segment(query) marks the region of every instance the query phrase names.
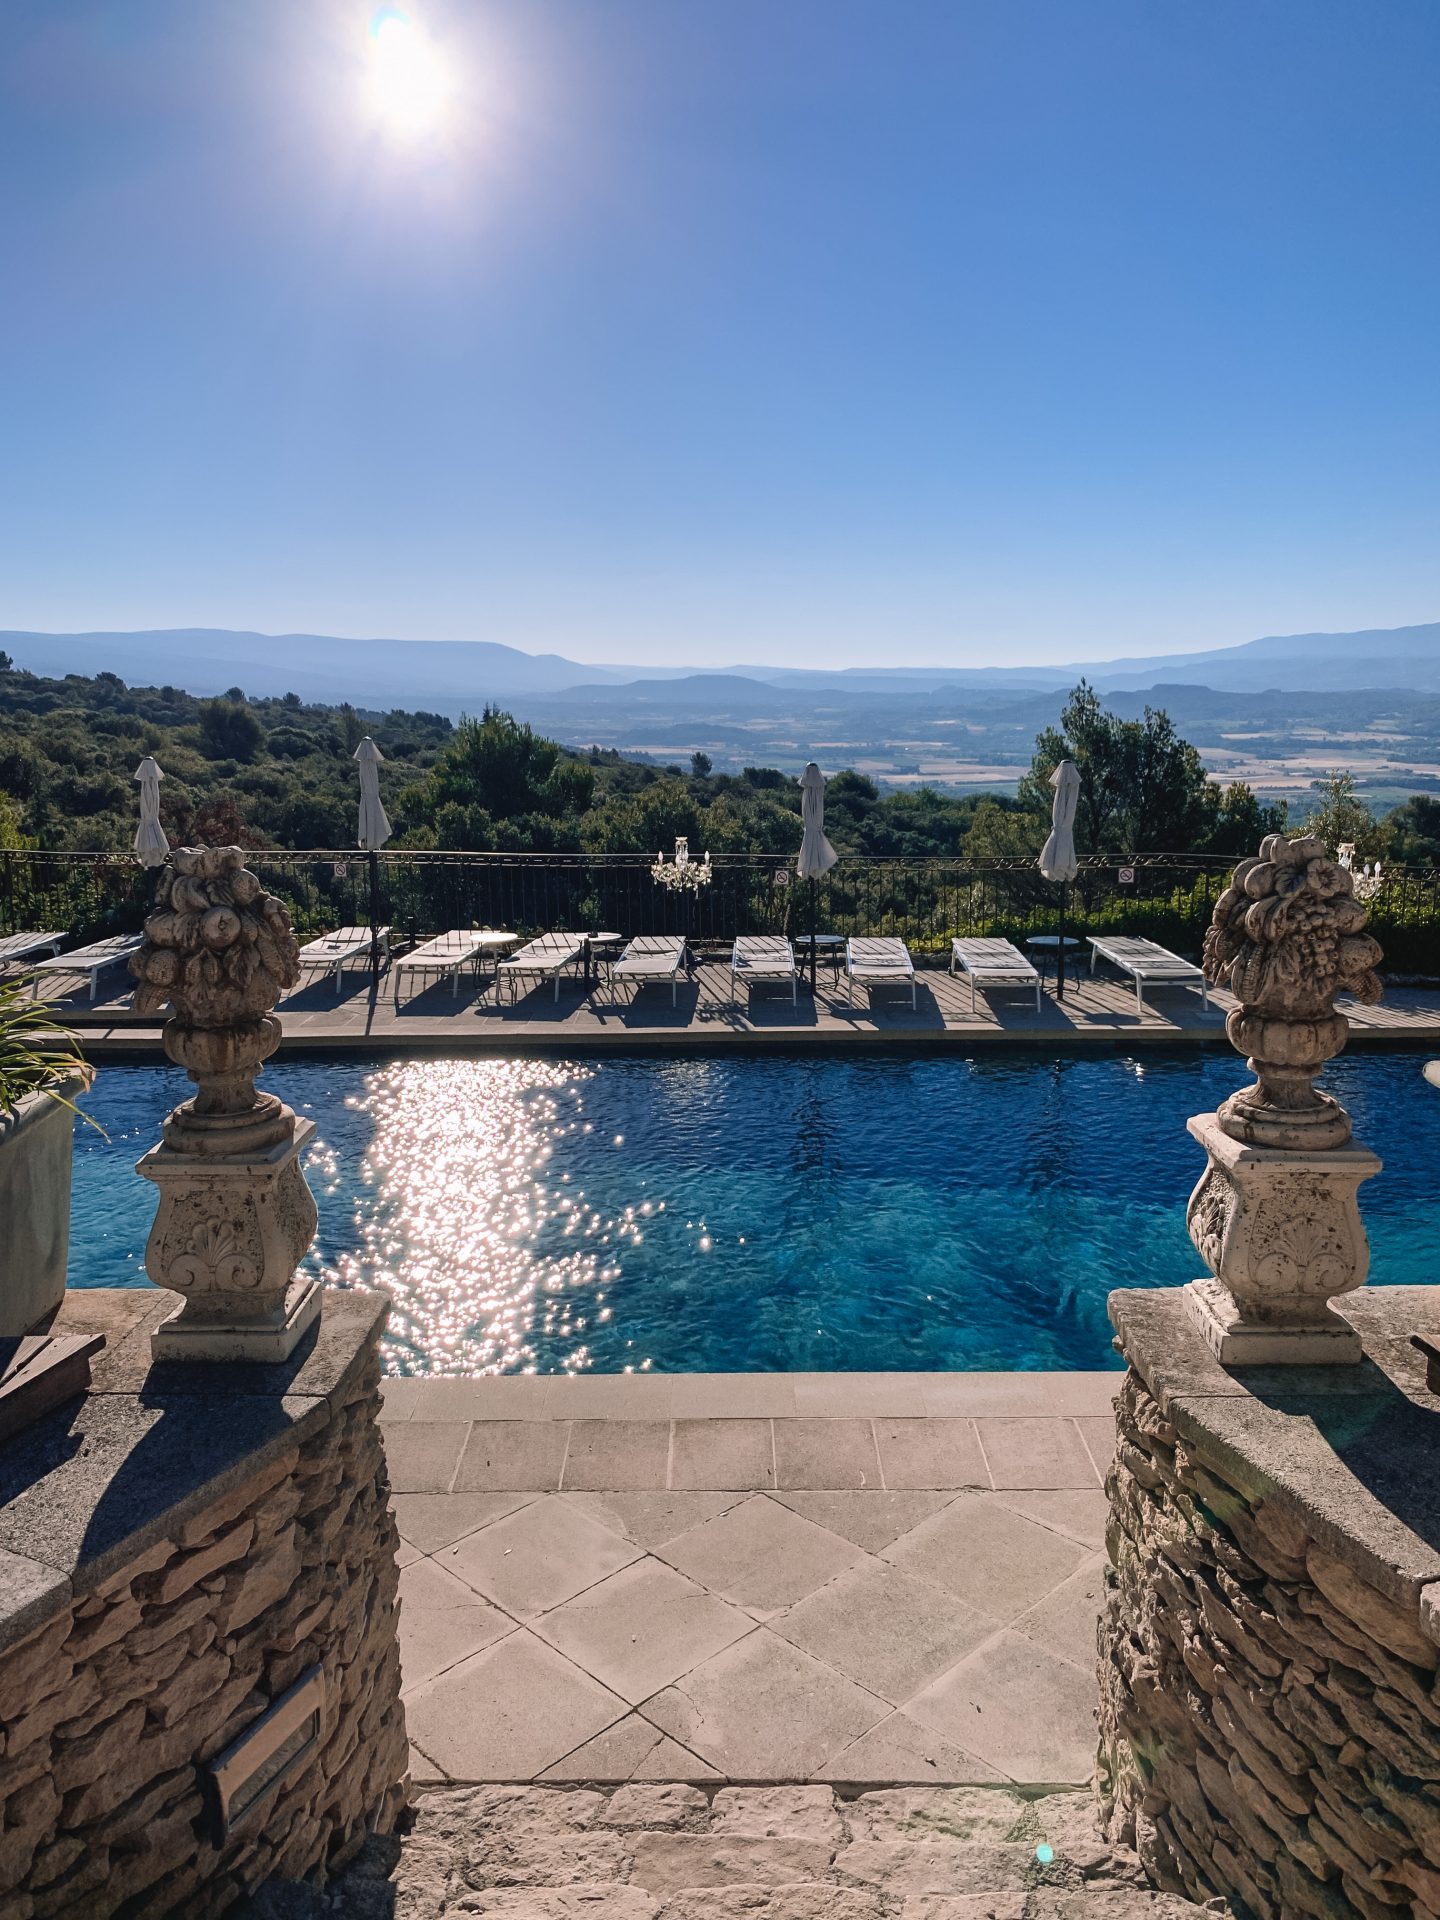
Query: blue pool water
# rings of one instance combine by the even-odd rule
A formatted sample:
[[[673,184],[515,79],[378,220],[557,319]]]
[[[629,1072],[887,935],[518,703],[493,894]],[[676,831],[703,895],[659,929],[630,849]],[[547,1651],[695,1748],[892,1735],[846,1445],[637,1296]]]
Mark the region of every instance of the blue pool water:
[[[1200,1268],[1183,1227],[1184,1200],[1204,1163],[1183,1122],[1223,1098],[1247,1077],[1239,1059],[1222,1053],[1169,1058],[800,1059],[624,1059],[588,1064],[477,1059],[275,1064],[263,1082],[318,1124],[307,1170],[321,1210],[313,1263],[331,1283],[384,1286],[395,1302],[384,1354],[391,1372],[1029,1368],[1103,1367],[1114,1363],[1103,1302],[1111,1287],[1181,1284]],[[1416,1056],[1342,1058],[1326,1076],[1387,1168],[1362,1191],[1376,1282],[1432,1280],[1440,1270],[1440,1098],[1423,1086]],[[156,1197],[132,1167],[188,1084],[173,1068],[104,1068],[85,1104],[109,1133],[77,1128],[70,1278],[75,1285],[146,1284],[141,1261]]]

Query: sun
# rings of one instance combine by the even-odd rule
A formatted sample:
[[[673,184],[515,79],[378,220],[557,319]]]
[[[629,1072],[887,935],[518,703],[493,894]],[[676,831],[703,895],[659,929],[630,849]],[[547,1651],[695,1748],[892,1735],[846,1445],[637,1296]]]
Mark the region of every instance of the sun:
[[[452,76],[441,55],[420,24],[396,8],[386,7],[374,16],[369,29],[369,101],[377,117],[395,136],[417,138],[435,131],[444,120],[452,92]]]

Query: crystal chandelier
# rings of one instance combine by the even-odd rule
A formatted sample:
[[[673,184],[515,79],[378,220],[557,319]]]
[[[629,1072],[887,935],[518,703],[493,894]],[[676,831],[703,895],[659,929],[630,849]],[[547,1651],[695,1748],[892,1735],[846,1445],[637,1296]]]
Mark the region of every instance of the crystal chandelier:
[[[673,858],[668,860],[662,852],[658,854],[650,871],[655,882],[674,892],[689,891],[697,892],[711,881],[712,875],[710,855],[707,851],[702,862],[691,862],[686,836],[677,836]]]

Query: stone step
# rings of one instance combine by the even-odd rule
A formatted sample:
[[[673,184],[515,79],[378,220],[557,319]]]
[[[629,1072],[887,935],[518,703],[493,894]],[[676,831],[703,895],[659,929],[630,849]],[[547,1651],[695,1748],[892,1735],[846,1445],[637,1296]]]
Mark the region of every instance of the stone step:
[[[1110,1846],[1099,1833],[1089,1795],[1075,1791],[1030,1798],[1005,1788],[896,1788],[842,1798],[828,1787],[723,1788],[712,1793],[684,1785],[645,1782],[610,1791],[484,1786],[422,1794],[403,1843],[373,1842],[325,1893],[292,1885],[267,1887],[247,1909],[251,1920],[449,1920],[463,1914],[501,1920],[1182,1920],[1201,1911],[1180,1899],[1148,1891],[1134,1856]]]

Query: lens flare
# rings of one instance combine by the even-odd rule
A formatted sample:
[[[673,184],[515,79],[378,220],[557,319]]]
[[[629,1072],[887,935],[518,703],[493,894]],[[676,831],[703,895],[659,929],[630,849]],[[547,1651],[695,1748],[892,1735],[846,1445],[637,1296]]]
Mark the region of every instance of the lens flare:
[[[371,107],[379,121],[393,134],[413,140],[437,129],[445,118],[453,90],[453,78],[447,64],[423,28],[403,12],[386,7],[373,18],[369,31],[368,91]]]

